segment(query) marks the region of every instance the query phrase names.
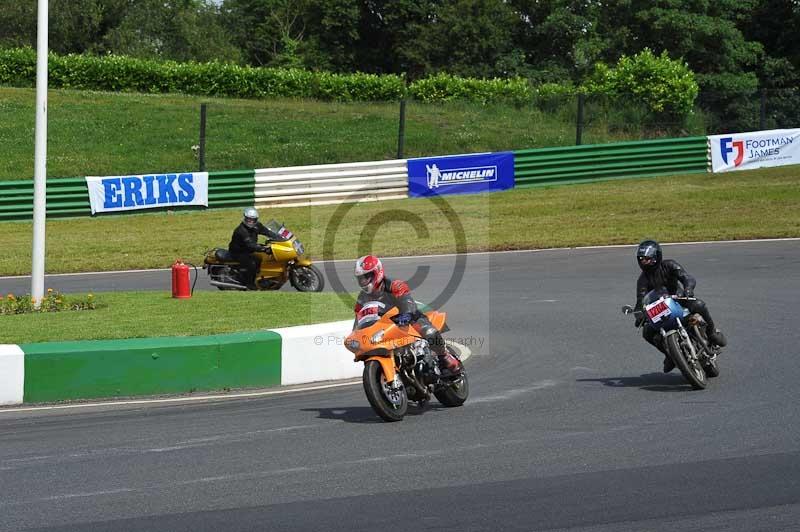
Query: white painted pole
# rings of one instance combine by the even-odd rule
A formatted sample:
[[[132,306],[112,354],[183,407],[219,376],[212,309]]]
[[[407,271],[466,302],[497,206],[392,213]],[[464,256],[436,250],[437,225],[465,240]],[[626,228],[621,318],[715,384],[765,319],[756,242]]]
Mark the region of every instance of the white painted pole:
[[[48,56],[48,0],[38,0],[37,45],[36,98],[35,157],[33,221],[32,268],[31,294],[36,308],[40,306],[44,293],[45,245],[46,193],[47,120]]]

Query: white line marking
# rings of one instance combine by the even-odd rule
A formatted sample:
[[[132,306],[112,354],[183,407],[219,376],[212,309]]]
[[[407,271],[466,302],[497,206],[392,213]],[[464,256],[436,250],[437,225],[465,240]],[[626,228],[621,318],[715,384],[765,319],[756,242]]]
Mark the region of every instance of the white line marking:
[[[413,260],[424,258],[452,257],[463,255],[471,256],[528,253],[536,253],[554,251],[585,250],[601,249],[634,248],[638,243],[625,244],[567,247],[525,249],[513,250],[454,253],[381,257],[381,260]],[[800,241],[800,237],[756,239],[708,241],[678,242],[661,243],[662,246],[695,245],[720,244],[761,243],[784,242]],[[170,267],[162,269],[142,269],[132,270],[66,273],[46,274],[46,277],[61,277],[91,275],[161,272],[170,271]],[[354,262],[354,259],[342,259],[314,261],[315,264],[346,262]],[[0,276],[0,280],[24,279],[30,278],[30,274],[20,276]]]

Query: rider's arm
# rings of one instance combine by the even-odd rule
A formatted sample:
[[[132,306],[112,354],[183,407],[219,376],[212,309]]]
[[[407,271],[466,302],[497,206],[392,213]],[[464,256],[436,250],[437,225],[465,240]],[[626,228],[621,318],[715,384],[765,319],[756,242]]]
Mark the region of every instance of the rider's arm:
[[[390,286],[390,290],[396,302],[396,305],[400,314],[407,314],[416,315],[418,311],[416,303],[410,293],[410,288],[406,282],[401,280],[394,280]]]
[[[693,293],[696,285],[696,281],[694,277],[687,272],[680,264],[673,260],[666,260],[664,263],[671,275],[678,279],[683,286],[686,292]]]
[[[257,239],[251,237],[249,232],[241,225],[235,230],[235,234],[239,242],[250,252],[255,252],[261,250],[262,246],[258,244]]]
[[[641,274],[637,280],[636,297],[636,302],[634,310],[641,310],[643,307],[642,303],[644,297],[650,289],[649,284],[645,275]]]

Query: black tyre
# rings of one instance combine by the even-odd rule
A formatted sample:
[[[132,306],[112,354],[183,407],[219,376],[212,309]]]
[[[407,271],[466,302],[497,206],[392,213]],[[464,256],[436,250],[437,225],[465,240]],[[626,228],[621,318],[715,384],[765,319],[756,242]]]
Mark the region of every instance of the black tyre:
[[[319,270],[312,264],[307,266],[295,266],[289,271],[290,283],[295,289],[301,292],[321,292],[324,288],[324,278]]]
[[[400,390],[392,390],[385,378],[380,363],[374,359],[365,363],[363,374],[363,385],[368,401],[375,412],[383,419],[390,422],[402,420],[408,409],[408,399],[405,387],[401,384]]]
[[[708,378],[714,378],[719,376],[719,370],[716,357],[712,351],[712,349],[708,342],[707,336],[704,328],[699,327],[695,325],[693,328],[693,333],[698,337],[709,358],[713,356],[714,359],[704,358],[702,366]]]
[[[466,370],[462,368],[462,375],[447,386],[434,391],[434,394],[441,404],[447,407],[456,407],[460,406],[465,402],[469,395],[469,385]]]
[[[685,347],[679,333],[668,335],[666,341],[666,346],[672,359],[685,378],[694,389],[699,390],[705,389],[707,382],[706,374],[699,362],[692,364],[689,362],[684,352]]]
[[[703,368],[708,378],[714,378],[718,377],[720,373],[716,359],[711,361],[707,361],[704,365],[703,363]]]

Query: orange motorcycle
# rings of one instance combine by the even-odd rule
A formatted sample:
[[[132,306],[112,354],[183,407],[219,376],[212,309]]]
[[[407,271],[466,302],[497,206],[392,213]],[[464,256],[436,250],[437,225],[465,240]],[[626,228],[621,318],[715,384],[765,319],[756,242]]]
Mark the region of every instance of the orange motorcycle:
[[[345,340],[345,347],[355,354],[355,362],[364,361],[363,382],[365,394],[374,411],[386,421],[401,421],[407,412],[409,400],[421,406],[428,402],[432,393],[445,407],[460,407],[467,399],[469,392],[467,375],[465,369],[456,377],[447,379],[441,376],[437,355],[432,352],[428,343],[412,325],[400,326],[393,321],[400,311],[394,307],[375,321],[353,331]],[[431,310],[425,314],[440,332],[447,332],[446,313]]]

